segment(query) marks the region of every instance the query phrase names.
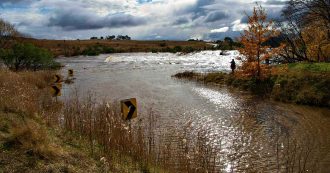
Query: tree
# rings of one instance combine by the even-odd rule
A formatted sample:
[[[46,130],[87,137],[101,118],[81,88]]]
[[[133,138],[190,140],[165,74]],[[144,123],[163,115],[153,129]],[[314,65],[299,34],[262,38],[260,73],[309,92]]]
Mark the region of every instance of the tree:
[[[116,38],[116,36],[114,35],[109,36],[111,35],[107,36],[106,37],[107,40],[112,40]]]
[[[330,54],[330,44],[328,39],[327,38],[327,34],[326,30],[317,25],[315,26],[304,27],[302,31],[302,36],[305,41],[306,47],[306,53],[309,60],[310,61],[314,61],[321,62],[328,61]]]
[[[330,59],[329,55],[330,39],[330,0],[289,0],[287,4],[282,13],[284,21],[278,24],[282,27],[282,33],[281,37],[285,40],[286,46],[281,54],[281,56],[289,62],[300,61],[329,61]]]
[[[328,29],[328,37],[330,37],[330,6],[330,1],[328,0],[291,0],[287,2],[287,7],[283,10],[283,14],[286,16],[291,16],[300,28],[307,26],[314,25],[315,21],[319,21],[317,25],[322,26]]]
[[[20,34],[15,28],[13,25],[7,22],[0,18],[0,48],[3,48],[7,46],[8,40],[9,40],[15,37],[19,37],[20,35]]]
[[[230,37],[226,37],[225,36],[224,41],[230,44],[234,42],[232,38]]]
[[[262,44],[271,38],[279,35],[279,33],[275,28],[274,30],[273,22],[267,20],[267,15],[264,9],[260,6],[254,8],[252,16],[248,16],[248,27],[244,32],[239,39],[243,46],[243,48],[239,48],[239,52],[246,57],[244,58],[240,73],[242,76],[251,77],[255,77],[258,81],[268,76],[270,72],[268,64],[269,60],[272,56],[278,52],[279,48],[270,48],[270,46]],[[263,61],[267,64],[262,64]]]
[[[122,35],[118,35],[116,39],[119,40],[131,40],[131,36],[130,38],[128,35],[124,36]]]

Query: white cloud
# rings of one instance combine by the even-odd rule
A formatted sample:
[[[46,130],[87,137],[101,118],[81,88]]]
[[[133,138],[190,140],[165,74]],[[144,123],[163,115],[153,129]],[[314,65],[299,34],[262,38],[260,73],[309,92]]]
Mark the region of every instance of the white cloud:
[[[238,20],[237,20],[231,23],[233,25],[231,27],[232,31],[241,31],[245,30],[248,26],[247,24],[243,23],[242,24],[240,19]]]
[[[223,28],[215,29],[211,30],[211,33],[216,33],[223,32],[227,32],[229,29],[229,27],[221,27]]]

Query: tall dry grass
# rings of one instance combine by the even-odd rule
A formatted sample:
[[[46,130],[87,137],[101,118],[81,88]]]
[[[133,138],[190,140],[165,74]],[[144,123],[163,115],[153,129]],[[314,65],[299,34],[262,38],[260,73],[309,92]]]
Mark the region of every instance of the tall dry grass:
[[[102,152],[110,168],[114,171],[124,171],[116,169],[118,164],[123,165],[129,165],[126,171],[130,172],[132,171],[141,170],[145,172],[194,172],[198,173],[209,172],[303,172],[318,171],[319,149],[310,135],[302,137],[296,134],[306,134],[292,127],[290,132],[275,125],[279,122],[274,121],[268,124],[262,123],[253,115],[239,115],[229,118],[225,126],[219,134],[215,134],[210,128],[196,128],[192,121],[177,124],[176,128],[168,129],[157,129],[157,113],[151,110],[148,115],[143,115],[143,120],[136,120],[132,122],[126,122],[121,119],[119,105],[107,103],[99,103],[91,97],[80,99],[74,96],[74,99],[67,101],[62,112],[60,124],[66,129],[80,134],[88,138],[92,154],[98,145],[102,146]]]
[[[54,109],[54,104],[52,103],[52,99],[48,91],[49,82],[51,81],[54,72],[49,71],[29,72],[22,72],[16,73],[5,70],[0,70],[0,141],[2,146],[8,149],[12,148],[28,150],[30,154],[37,155],[44,157],[52,157],[56,152],[49,139],[46,130],[46,128],[43,124],[43,117],[47,110],[47,101],[48,103],[48,108]]]

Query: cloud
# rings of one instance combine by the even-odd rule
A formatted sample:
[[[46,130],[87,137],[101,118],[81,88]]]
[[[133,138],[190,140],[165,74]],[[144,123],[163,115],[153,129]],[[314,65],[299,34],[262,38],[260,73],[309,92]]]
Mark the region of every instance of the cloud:
[[[208,15],[205,20],[205,22],[214,22],[228,18],[228,15],[226,13],[217,11],[218,12],[213,12],[209,14]]]
[[[231,30],[234,31],[242,31],[248,27],[249,26],[245,23],[241,23],[241,20],[237,20],[233,22],[232,23]]]
[[[189,19],[185,17],[181,17],[177,19],[171,24],[176,25],[180,25],[184,24],[189,23]]]
[[[13,4],[23,2],[28,2],[32,0],[1,0],[0,3],[1,4],[9,3]]]
[[[26,33],[38,38],[55,38],[59,39],[64,38],[84,39],[93,36],[102,36],[112,34],[116,35],[121,34],[128,35],[135,39],[167,39],[184,40],[198,36],[199,39],[220,39],[224,36],[233,36],[237,35],[246,27],[247,19],[244,12],[250,14],[255,4],[256,0],[157,0],[56,0],[0,0],[0,17],[12,23],[17,27],[19,31]],[[266,10],[270,18],[278,18],[286,0],[259,0],[259,2]]]
[[[128,27],[141,25],[146,23],[146,19],[145,19],[141,17],[136,17],[129,14],[120,13],[107,15],[108,16],[101,16],[87,12],[86,11],[82,13],[73,13],[69,11],[68,11],[64,13],[59,13],[54,16],[50,18],[48,26],[55,26],[60,27],[66,30],[85,30],[94,29],[109,28],[113,28]]]
[[[223,28],[215,29],[211,30],[211,33],[215,33],[226,32],[229,30],[229,27],[221,27]]]
[[[267,5],[285,5],[287,2],[288,1],[282,0],[268,0],[264,3]]]

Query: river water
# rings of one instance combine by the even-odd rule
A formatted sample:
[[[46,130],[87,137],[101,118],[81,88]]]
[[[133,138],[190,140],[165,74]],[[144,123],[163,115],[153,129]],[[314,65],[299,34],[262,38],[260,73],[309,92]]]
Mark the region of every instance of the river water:
[[[84,97],[90,92],[100,101],[118,102],[123,99],[132,98],[137,98],[139,119],[144,120],[151,111],[156,115],[157,123],[157,129],[162,132],[189,126],[189,134],[185,140],[192,140],[202,130],[208,144],[214,146],[219,149],[219,168],[213,172],[288,172],[303,171],[326,172],[330,171],[330,110],[326,108],[319,108],[279,103],[253,96],[247,93],[223,87],[206,86],[192,82],[177,79],[170,77],[178,72],[189,70],[200,72],[219,71],[230,72],[230,61],[239,55],[237,51],[229,51],[224,55],[220,55],[220,51],[204,51],[202,52],[183,55],[167,53],[128,53],[105,55],[90,57],[81,56],[57,59],[65,66],[62,70],[62,74],[66,77],[68,69],[74,69],[75,82],[70,85],[64,85],[62,93],[62,99],[67,100],[76,90],[79,96]]]

